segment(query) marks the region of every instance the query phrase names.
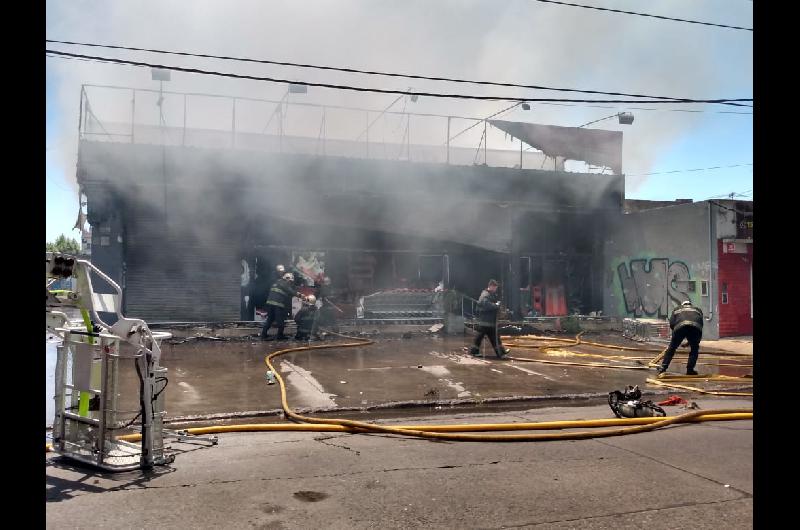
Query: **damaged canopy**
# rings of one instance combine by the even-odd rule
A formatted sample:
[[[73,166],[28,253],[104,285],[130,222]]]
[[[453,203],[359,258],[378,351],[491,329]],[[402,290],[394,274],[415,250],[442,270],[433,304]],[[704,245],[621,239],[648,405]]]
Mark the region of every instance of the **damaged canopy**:
[[[622,174],[622,132],[571,127],[565,127],[499,120],[489,120],[490,124],[531,146],[544,152],[546,156],[554,157],[558,156],[566,159],[582,161],[595,165],[610,167],[614,174]]]

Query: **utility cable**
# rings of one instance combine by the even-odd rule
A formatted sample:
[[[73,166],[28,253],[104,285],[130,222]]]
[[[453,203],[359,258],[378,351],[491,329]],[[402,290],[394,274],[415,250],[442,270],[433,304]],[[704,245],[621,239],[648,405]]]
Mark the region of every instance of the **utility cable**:
[[[743,30],[752,32],[753,28],[734,26],[693,20],[674,18],[665,16],[629,11],[579,4],[570,3],[561,1],[551,0],[533,0],[540,2],[581,8],[639,16],[679,22],[690,23],[729,29]]]
[[[628,174],[625,176],[634,177],[656,175],[667,174],[680,173],[702,171],[720,169],[739,167],[749,166],[753,166],[753,163],[742,163],[744,164],[739,164],[724,166],[716,166],[703,168],[699,168],[676,170],[661,172],[656,172],[637,174]]]
[[[230,78],[270,82],[284,84],[298,84],[315,87],[371,93],[392,94],[403,94],[411,96],[489,101],[511,101],[519,103],[534,102],[612,103],[627,103],[670,104],[679,103],[718,104],[741,107],[752,107],[741,102],[753,102],[752,98],[692,100],[687,99],[673,100],[615,100],[513,97],[507,96],[484,96],[467,94],[423,92],[419,91],[386,89],[371,88],[351,85],[344,85],[293,80],[261,76],[257,76],[191,68],[97,56],[91,56],[46,49],[45,53],[53,56],[93,60],[99,62],[169,70],[190,73]]]
[[[477,121],[449,138],[443,145],[447,145],[451,141],[481,123],[506,112],[517,106],[521,105],[524,102],[520,101],[509,106],[481,120]]]
[[[692,99],[604,91],[545,86],[541,85],[529,85],[514,83],[462,79],[454,78],[364,70],[352,68],[327,66],[280,61],[216,55],[134,47],[45,39],[45,42],[50,43],[131,51],[137,51],[161,54],[214,59],[303,68],[388,77],[393,77],[468,84],[566,92],[572,92],[615,96],[636,97],[690,102]]]
[[[642,100],[612,100],[514,97],[504,96],[485,96],[466,94],[424,92],[407,90],[381,89],[356,86],[293,80],[216,71],[167,65],[97,56],[92,56],[46,49],[45,53],[54,56],[92,60],[100,62],[170,70],[196,74],[288,84],[297,84],[315,87],[361,92],[391,94],[402,94],[414,96],[491,101],[511,101],[520,103],[531,102],[567,102],[590,103],[641,103],[656,104],[679,103],[718,104],[741,107],[752,107],[742,102],[752,102],[753,98],[691,99]]]

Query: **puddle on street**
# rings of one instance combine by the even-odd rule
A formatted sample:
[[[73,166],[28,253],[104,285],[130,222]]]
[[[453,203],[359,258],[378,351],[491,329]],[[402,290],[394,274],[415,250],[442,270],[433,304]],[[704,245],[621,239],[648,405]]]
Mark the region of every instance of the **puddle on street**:
[[[628,385],[646,385],[645,379],[654,375],[653,370],[616,370],[497,359],[488,347],[485,357],[473,357],[462,349],[471,343],[471,336],[445,336],[417,334],[411,338],[377,337],[374,344],[357,347],[292,352],[275,359],[274,364],[287,383],[288,402],[294,408],[353,408],[374,407],[390,402],[416,403],[424,407],[427,402],[466,399],[480,401],[497,398],[596,394],[621,389]],[[251,337],[224,341],[198,340],[163,344],[161,364],[169,370],[165,406],[168,418],[189,416],[277,410],[281,408],[279,384],[267,385],[265,355],[278,349],[299,346],[293,342],[261,342]],[[574,355],[604,353],[596,347],[581,345],[573,348],[559,348],[566,352],[563,356],[549,356],[535,348],[512,348],[511,357],[588,362],[608,362],[597,357]],[[697,367],[701,372],[740,376],[752,373],[752,368],[740,366],[751,363],[750,359],[715,361],[704,357],[701,350],[700,361],[711,364]],[[135,410],[138,385],[133,365],[123,368],[119,392],[131,401],[120,405]],[[55,343],[47,343],[47,423],[52,424],[55,356]],[[607,335],[590,338],[585,335],[583,340],[637,346],[641,344]],[[613,351],[612,355],[651,358],[657,354]],[[669,372],[682,373],[686,369],[675,359]],[[617,363],[636,365],[636,360],[614,359]],[[328,345],[345,339],[324,341]]]

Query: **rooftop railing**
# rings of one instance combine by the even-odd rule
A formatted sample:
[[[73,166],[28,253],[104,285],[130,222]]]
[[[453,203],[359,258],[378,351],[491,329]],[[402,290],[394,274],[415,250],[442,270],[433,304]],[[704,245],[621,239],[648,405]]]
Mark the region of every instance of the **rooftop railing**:
[[[103,85],[83,85],[80,96],[79,138],[84,140],[214,148],[244,149],[309,155],[451,164],[550,170],[564,170],[563,164],[492,127],[486,118],[415,112],[401,110],[360,108],[289,100],[290,93],[280,100]],[[603,168],[581,165],[579,172],[600,172]],[[489,148],[490,142],[498,146]]]

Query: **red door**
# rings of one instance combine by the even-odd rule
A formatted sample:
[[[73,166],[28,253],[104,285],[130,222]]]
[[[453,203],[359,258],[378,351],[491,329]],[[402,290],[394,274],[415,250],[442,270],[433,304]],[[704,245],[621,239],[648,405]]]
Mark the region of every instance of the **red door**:
[[[718,276],[717,295],[719,306],[719,337],[752,335],[753,331],[752,296],[752,277],[753,243],[726,243],[719,240],[718,249],[719,271]]]

